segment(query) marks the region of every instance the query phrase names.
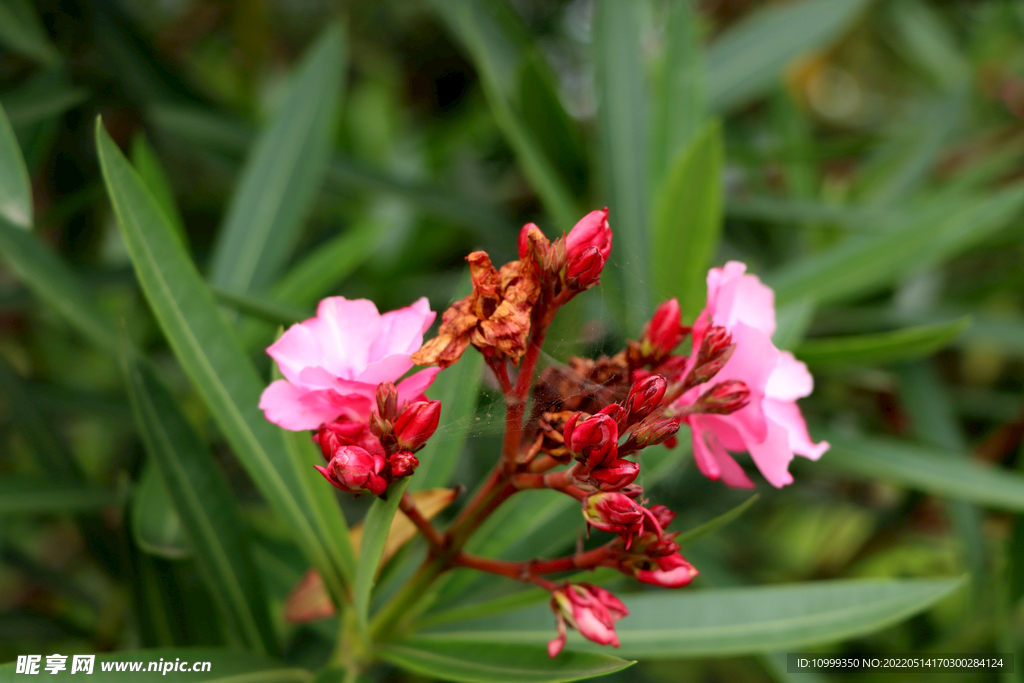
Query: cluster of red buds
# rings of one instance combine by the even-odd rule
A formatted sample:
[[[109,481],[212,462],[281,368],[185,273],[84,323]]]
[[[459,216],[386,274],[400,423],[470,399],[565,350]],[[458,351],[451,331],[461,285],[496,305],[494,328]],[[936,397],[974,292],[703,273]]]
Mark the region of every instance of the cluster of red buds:
[[[368,491],[377,496],[383,496],[393,480],[412,475],[420,463],[414,453],[422,448],[437,429],[440,416],[440,401],[419,401],[406,405],[399,411],[397,389],[392,382],[384,382],[379,385],[376,394],[376,412],[370,415],[369,423],[347,419],[339,419],[331,423],[322,425],[312,438],[320,445],[327,466],[315,466],[327,480],[340,489],[349,492]]]

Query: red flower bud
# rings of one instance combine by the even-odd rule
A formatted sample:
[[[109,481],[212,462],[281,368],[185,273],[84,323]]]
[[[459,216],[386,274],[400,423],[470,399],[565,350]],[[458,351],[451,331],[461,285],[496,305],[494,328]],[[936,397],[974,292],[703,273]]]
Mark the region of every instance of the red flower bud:
[[[375,495],[383,495],[389,484],[380,474],[385,464],[383,455],[372,454],[356,446],[341,446],[334,453],[326,468],[318,465],[314,466],[327,480],[340,489],[351,492],[359,492],[367,489]]]
[[[633,385],[624,403],[624,408],[627,413],[626,424],[633,424],[642,420],[659,407],[667,389],[667,380],[660,375],[651,375],[643,380]]]
[[[620,493],[608,492],[601,492],[588,496],[583,502],[583,514],[588,524],[602,530],[617,534],[625,539],[625,547],[629,550],[634,538],[644,533],[645,524],[651,524],[660,538],[662,530],[657,520],[651,512],[627,496]]]
[[[689,412],[696,413],[730,414],[744,407],[749,403],[750,391],[746,384],[740,380],[730,380],[716,384],[700,396]]]
[[[566,285],[572,289],[585,290],[598,284],[600,276],[607,259],[601,255],[597,247],[589,247],[578,254],[569,258],[566,270]]]
[[[589,247],[595,247],[605,262],[611,253],[612,233],[608,223],[608,208],[602,210],[590,212],[580,220],[566,236],[566,251],[567,261],[571,262]]]
[[[633,432],[630,439],[640,449],[665,442],[677,433],[683,420],[678,417],[661,419],[653,416],[640,423]]]
[[[615,632],[614,622],[628,615],[628,610],[623,603],[607,590],[588,584],[567,584],[552,591],[551,607],[556,616],[557,637],[548,643],[549,657],[556,657],[564,646],[567,634],[567,623],[588,639],[599,644],[619,647],[619,641]]]
[[[662,529],[667,529],[675,519],[676,513],[670,510],[667,506],[659,504],[649,508],[650,512],[654,515]]]
[[[608,492],[619,491],[632,483],[637,477],[639,473],[639,467],[637,463],[623,459],[616,459],[608,465],[595,468],[590,472],[588,482],[600,491]]]
[[[376,392],[376,397],[377,413],[381,418],[394,422],[397,415],[398,392],[396,386],[389,380],[378,385]]]
[[[322,425],[312,440],[320,446],[325,460],[329,462],[338,448],[346,445],[357,446],[373,454],[383,455],[384,451],[378,439],[374,436],[366,423],[344,419],[340,419],[334,422]]]
[[[730,358],[735,348],[731,335],[723,326],[712,326],[707,331],[702,341],[692,368],[689,373],[686,382],[687,387],[697,386],[710,380],[717,374]]]
[[[402,451],[391,456],[389,462],[393,479],[401,478],[412,475],[419,464],[418,460],[410,451]]]
[[[677,299],[673,298],[659,305],[651,319],[644,328],[641,339],[643,353],[652,357],[657,361],[669,355],[681,341],[686,331],[681,322],[681,312]]]
[[[581,413],[575,413],[566,423],[563,434],[565,444],[588,469],[607,464],[615,460],[617,453],[618,427],[614,419],[608,415],[600,413],[580,420]]]
[[[435,431],[439,423],[441,403],[433,399],[432,401],[422,401],[410,404],[397,418],[394,425],[394,431],[399,447],[404,450],[415,451],[422,447]]]
[[[616,403],[612,403],[598,411],[598,414],[602,414],[607,415],[615,421],[620,431],[626,426],[627,411],[622,406]]]
[[[632,567],[632,575],[642,582],[668,588],[676,588],[688,585],[699,573],[682,555],[678,552],[655,559],[650,563],[653,567],[644,569],[639,566]]]

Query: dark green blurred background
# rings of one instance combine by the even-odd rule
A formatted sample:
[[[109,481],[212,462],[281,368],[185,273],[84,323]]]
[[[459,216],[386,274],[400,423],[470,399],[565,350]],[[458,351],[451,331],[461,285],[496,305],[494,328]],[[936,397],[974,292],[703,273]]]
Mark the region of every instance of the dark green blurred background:
[[[594,26],[591,2],[398,0],[374,2],[153,0],[0,0],[0,97],[27,160],[34,194],[36,234],[80,274],[95,299],[150,353],[217,454],[262,541],[261,567],[279,605],[303,569],[277,520],[270,515],[177,366],[139,291],[102,185],[92,138],[97,114],[117,142],[166,183],[166,199],[201,271],[209,272],[217,234],[253,138],[284,104],[286,79],[326,24],[340,19],[348,33],[341,119],[330,162],[287,266],[307,261],[315,281],[290,301],[268,286],[220,293],[261,370],[276,324],[302,319],[320,296],[369,297],[384,311],[427,295],[438,312],[455,297],[466,252],[486,248],[497,264],[514,257],[518,227],[533,220],[553,237],[590,209],[610,205],[616,248],[603,287],[588,293],[553,333],[547,362],[561,362],[571,353],[615,350],[632,337],[667,290],[651,268],[672,269],[672,255],[648,246],[656,224],[655,188],[675,153],[713,118],[721,121],[726,163],[707,170],[725,184],[725,221],[712,263],[741,259],[779,291],[781,345],[808,361],[818,381],[814,396],[801,402],[813,433],[891,437],[1011,470],[1020,467],[1024,364],[1024,225],[1024,4],[1007,0],[805,0],[801,2],[705,0],[683,13],[671,1],[632,0],[633,43]],[[94,513],[23,513],[0,502],[0,662],[25,652],[90,652],[165,644],[217,644],[224,638],[169,505],[143,476],[145,459],[115,363],[80,337],[24,287],[17,271],[0,265],[0,477],[46,472],[32,444],[50,438],[72,453],[101,499]],[[844,653],[1021,651],[1024,640],[1024,534],[1016,505],[980,505],[982,495],[931,496],[939,489],[900,469],[899,454],[880,456],[893,470],[862,472],[855,454],[845,460],[793,463],[796,483],[781,492],[759,483],[760,499],[750,514],[685,553],[702,572],[695,586],[769,583],[842,577],[972,575],[971,587],[905,623],[827,650]],[[812,674],[787,675],[783,658],[767,656],[641,665],[616,678],[633,681],[816,681]],[[684,527],[708,520],[747,498],[696,474],[691,465],[653,490],[651,498],[679,510]],[[966,314],[971,326],[908,353],[835,348],[814,340],[956,321]],[[470,485],[489,466],[498,436],[486,391],[456,480]],[[315,663],[329,646],[321,628],[288,629],[288,658]],[[926,674],[927,680],[1022,681],[1020,659],[1015,674]],[[839,676],[835,680],[911,680],[881,673]],[[150,494],[149,518],[133,510],[142,490]],[[475,22],[459,13],[472,5],[482,18]]]

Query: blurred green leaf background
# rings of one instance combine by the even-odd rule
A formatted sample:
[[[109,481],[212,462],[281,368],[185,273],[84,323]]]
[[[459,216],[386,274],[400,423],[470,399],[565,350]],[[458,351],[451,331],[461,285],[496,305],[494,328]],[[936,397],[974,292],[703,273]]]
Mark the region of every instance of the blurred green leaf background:
[[[616,244],[601,286],[572,302],[550,333],[544,362],[621,348],[664,298],[676,296],[691,321],[703,306],[706,268],[736,259],[776,289],[779,325],[774,341],[808,363],[817,380],[814,395],[800,402],[815,438],[833,443],[819,463],[794,462],[795,483],[780,491],[760,482],[756,501],[683,551],[702,574],[668,603],[730,629],[746,622],[745,611],[825,610],[803,641],[733,633],[711,644],[675,631],[644,645],[623,636],[642,664],[607,676],[608,681],[902,681],[899,673],[787,674],[786,646],[837,654],[1017,652],[1017,673],[930,674],[929,680],[1024,681],[1024,267],[1024,5],[1010,0],[412,0],[371,2],[312,0],[0,0],[0,546],[0,663],[27,652],[93,653],[139,648],[228,645],[316,670],[335,646],[336,623],[289,624],[281,617],[286,597],[312,563],[335,596],[355,582],[362,618],[413,569],[424,548],[414,542],[385,567],[372,597],[347,534],[370,501],[337,500],[309,468],[311,449],[263,421],[254,403],[271,372],[264,350],[281,326],[309,317],[323,296],[367,297],[387,311],[426,295],[440,312],[465,288],[463,256],[485,248],[497,264],[514,258],[518,228],[531,220],[555,237],[591,209],[609,206]],[[493,461],[502,426],[499,394],[468,355],[431,389],[446,409],[410,490],[477,482]],[[697,528],[744,503],[750,495],[704,479],[683,446],[643,460],[650,498],[680,511],[678,530]],[[489,526],[473,551],[516,558],[571,549],[582,526],[569,505],[525,496]],[[537,597],[455,572],[442,583],[427,624],[500,613]],[[384,665],[373,680],[416,681],[433,676],[424,640],[383,650]],[[816,590],[773,593],[772,584],[852,579],[834,595],[865,610],[860,628],[834,624]],[[747,587],[757,604],[728,598],[716,616],[698,591]],[[642,594],[636,623],[655,623],[661,594]],[[530,627],[553,635],[553,619],[543,614]],[[928,581],[969,576],[957,590]]]

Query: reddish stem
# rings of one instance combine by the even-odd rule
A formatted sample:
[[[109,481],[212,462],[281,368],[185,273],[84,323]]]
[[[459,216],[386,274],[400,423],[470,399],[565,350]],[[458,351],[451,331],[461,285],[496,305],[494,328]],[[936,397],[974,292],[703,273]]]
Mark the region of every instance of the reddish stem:
[[[540,560],[517,562],[483,557],[461,552],[453,560],[457,566],[467,567],[517,580],[528,580],[531,575],[559,573],[577,570],[594,569],[610,562],[614,558],[613,542],[583,553],[550,560]]]
[[[444,535],[439,532],[428,519],[425,518],[419,510],[412,496],[408,493],[403,493],[402,497],[399,504],[401,511],[409,518],[430,544],[433,548],[441,549],[445,547],[446,543]]]

